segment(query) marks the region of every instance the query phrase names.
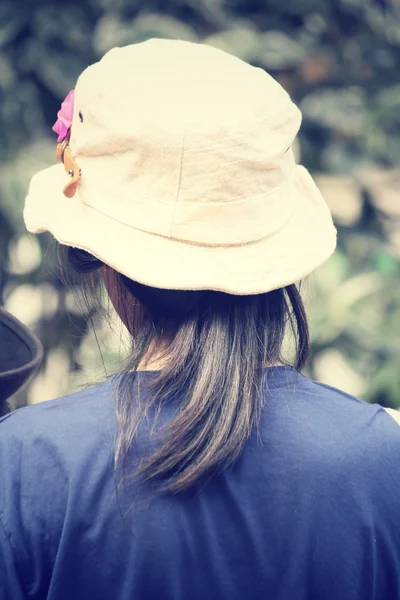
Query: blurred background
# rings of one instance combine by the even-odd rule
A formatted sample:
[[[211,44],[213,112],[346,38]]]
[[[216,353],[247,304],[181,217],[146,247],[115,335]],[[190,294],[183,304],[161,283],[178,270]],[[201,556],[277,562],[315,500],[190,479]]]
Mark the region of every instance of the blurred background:
[[[332,258],[309,279],[304,291],[312,330],[312,355],[306,374],[372,402],[395,408],[400,406],[400,201],[400,0],[70,0],[65,2],[30,0],[0,0],[0,291],[5,307],[36,332],[45,347],[45,363],[35,379],[11,401],[13,407],[45,400],[74,391],[84,383],[98,381],[115,369],[126,348],[124,332],[114,318],[102,324],[97,308],[86,316],[60,280],[54,244],[48,235],[32,236],[25,232],[22,215],[25,194],[32,173],[55,162],[56,136],[51,130],[62,100],[73,87],[80,72],[111,48],[158,37],[199,41],[222,48],[271,73],[288,91],[304,113],[297,153],[301,161],[312,171],[331,209],[339,234],[338,250]]]

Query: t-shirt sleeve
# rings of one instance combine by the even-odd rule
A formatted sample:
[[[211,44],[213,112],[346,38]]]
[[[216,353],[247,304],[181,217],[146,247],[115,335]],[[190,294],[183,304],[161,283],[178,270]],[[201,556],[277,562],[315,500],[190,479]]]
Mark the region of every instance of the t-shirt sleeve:
[[[27,597],[20,582],[19,574],[18,574],[13,550],[11,546],[9,537],[4,527],[0,516],[0,596],[1,600],[23,600]]]
[[[51,411],[51,418],[42,410],[33,410],[37,407],[28,407],[20,409],[0,419],[0,600],[4,597],[11,600],[31,597],[40,598],[45,597],[43,592],[51,575],[52,562],[57,552],[57,545],[61,532],[65,510],[67,478],[63,469],[63,463],[51,427],[56,421],[54,415],[58,413],[57,407]],[[59,500],[62,495],[63,503]]]
[[[15,419],[11,413],[0,419],[0,600],[21,600],[27,597],[23,589],[18,571],[17,560],[11,539],[13,535],[18,537],[18,522],[16,521],[18,501],[20,451],[21,447],[18,440],[18,436],[13,434],[13,426]]]
[[[377,414],[377,425],[375,433],[376,437],[372,439],[368,451],[369,459],[366,464],[369,477],[367,481],[371,509],[369,513],[369,518],[365,520],[365,526],[371,527],[374,534],[375,546],[375,555],[377,563],[376,574],[376,599],[400,598],[400,429],[398,423],[382,408]],[[365,490],[360,486],[359,494],[360,506],[364,506]]]

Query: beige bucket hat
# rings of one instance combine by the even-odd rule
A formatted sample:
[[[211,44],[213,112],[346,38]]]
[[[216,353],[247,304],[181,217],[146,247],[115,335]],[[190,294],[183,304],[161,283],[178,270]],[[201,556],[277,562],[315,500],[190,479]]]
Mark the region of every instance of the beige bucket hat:
[[[328,208],[312,178],[305,168],[295,163],[292,145],[301,123],[301,113],[281,86],[268,74],[223,51],[205,45],[175,40],[152,39],[145,42],[111,50],[101,60],[84,71],[64,104],[54,129],[59,133],[58,160],[63,162],[38,173],[32,179],[24,211],[27,229],[35,234],[49,230],[60,243],[86,250],[131,279],[153,287],[186,290],[212,289],[239,295],[263,293],[299,281],[329,258],[336,246],[336,231]]]

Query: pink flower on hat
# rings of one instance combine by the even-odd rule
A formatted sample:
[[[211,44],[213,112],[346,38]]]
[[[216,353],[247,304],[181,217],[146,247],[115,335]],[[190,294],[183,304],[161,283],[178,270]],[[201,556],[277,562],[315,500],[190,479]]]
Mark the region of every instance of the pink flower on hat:
[[[57,114],[58,118],[55,124],[53,125],[52,130],[58,134],[58,142],[62,142],[67,135],[72,123],[74,104],[74,98],[75,90],[71,90],[66,97],[62,104],[60,109]]]

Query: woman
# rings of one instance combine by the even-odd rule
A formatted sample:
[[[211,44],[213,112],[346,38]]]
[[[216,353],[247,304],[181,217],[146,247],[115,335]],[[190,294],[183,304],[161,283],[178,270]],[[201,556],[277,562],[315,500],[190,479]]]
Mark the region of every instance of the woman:
[[[400,598],[400,430],[382,407],[369,404],[302,376],[309,346],[307,321],[297,284],[333,253],[337,237],[328,209],[308,172],[294,161],[292,145],[300,124],[300,112],[281,87],[267,74],[217,49],[179,41],[154,40],[112,51],[84,72],[59,113],[57,158],[61,163],[33,177],[24,214],[27,227],[33,233],[49,230],[64,248],[64,267],[92,285],[101,278],[116,309],[132,337],[132,351],[124,371],[102,384],[74,395],[18,411],[0,423],[1,498],[0,577],[1,598],[64,600],[186,599],[378,600]],[[287,326],[295,333],[296,349],[292,364],[281,355]]]

